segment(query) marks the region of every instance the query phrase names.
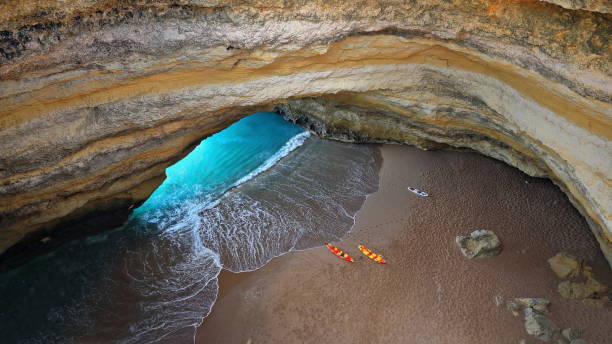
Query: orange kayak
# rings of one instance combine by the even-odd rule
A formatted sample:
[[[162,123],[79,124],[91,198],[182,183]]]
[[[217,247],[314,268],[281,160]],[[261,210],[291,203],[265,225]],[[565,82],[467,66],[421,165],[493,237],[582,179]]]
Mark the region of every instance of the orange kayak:
[[[350,262],[354,262],[353,258],[343,251],[336,247],[328,243],[325,243],[325,244],[330,251],[338,257],[346,261]]]
[[[359,250],[365,255],[369,258],[376,262],[383,264],[386,264],[386,262],[384,258],[380,255],[373,252],[364,246],[362,245],[358,245]]]

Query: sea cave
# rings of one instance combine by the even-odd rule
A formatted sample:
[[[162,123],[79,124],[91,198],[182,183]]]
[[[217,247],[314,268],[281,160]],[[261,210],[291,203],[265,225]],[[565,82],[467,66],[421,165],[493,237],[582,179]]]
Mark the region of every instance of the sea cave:
[[[504,0],[350,1],[80,0],[74,2],[28,0],[0,3],[0,281],[2,335],[11,343],[300,343],[330,340],[370,343],[605,343],[612,335],[607,325],[612,314],[612,191],[612,90],[611,65],[612,8],[608,1]]]

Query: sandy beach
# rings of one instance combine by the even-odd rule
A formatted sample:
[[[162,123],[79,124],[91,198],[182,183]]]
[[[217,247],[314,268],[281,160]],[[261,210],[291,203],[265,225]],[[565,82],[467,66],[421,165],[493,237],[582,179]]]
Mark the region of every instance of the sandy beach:
[[[583,330],[583,338],[590,343],[609,343],[612,312],[610,305],[602,309],[587,307],[580,301],[562,299],[557,291],[558,278],[550,269],[546,260],[562,250],[589,261],[598,280],[612,286],[612,274],[584,220],[562,192],[548,180],[532,178],[503,163],[477,154],[441,151],[427,152],[404,146],[383,145],[379,191],[369,196],[357,217],[353,231],[335,245],[349,252],[355,259],[354,263],[345,262],[332,255],[325,247],[293,252],[274,259],[262,268],[252,272],[237,274],[223,271],[219,281],[220,293],[211,313],[197,332],[197,343],[314,343],[328,342],[371,343],[517,343],[523,338],[528,343],[542,343],[525,332],[522,317],[516,317],[502,305],[496,305],[495,298],[542,297],[551,300],[551,319],[560,327],[577,327]],[[503,243],[503,252],[497,257],[470,260],[462,257],[454,238],[482,228],[494,231]],[[363,244],[384,256],[388,265],[375,264],[358,251],[357,244]],[[431,197],[418,197],[404,188],[410,185],[426,190]]]

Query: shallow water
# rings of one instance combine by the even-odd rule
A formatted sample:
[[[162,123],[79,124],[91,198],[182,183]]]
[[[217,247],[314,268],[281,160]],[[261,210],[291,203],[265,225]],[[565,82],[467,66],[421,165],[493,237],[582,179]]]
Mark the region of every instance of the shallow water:
[[[103,234],[74,241],[19,268],[0,275],[0,319],[4,340],[11,343],[73,343],[116,342],[120,343],[165,342],[192,343],[196,325],[210,312],[217,295],[217,276],[222,268],[237,272],[257,269],[273,258],[294,249],[306,249],[343,236],[353,225],[355,215],[365,200],[366,195],[375,191],[378,185],[378,169],[374,157],[376,148],[321,140],[310,136],[300,128],[271,113],[260,113],[248,117],[206,140],[186,158],[167,170],[168,178],[142,206],[134,212],[129,222],[121,228]]]

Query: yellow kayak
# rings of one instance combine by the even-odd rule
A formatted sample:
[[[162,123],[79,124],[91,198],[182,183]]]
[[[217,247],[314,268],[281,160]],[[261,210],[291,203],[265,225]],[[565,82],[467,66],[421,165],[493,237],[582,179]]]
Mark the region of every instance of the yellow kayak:
[[[362,245],[358,245],[359,250],[365,255],[369,258],[376,262],[383,264],[386,264],[386,262],[384,258],[380,255],[373,252],[364,246]]]

